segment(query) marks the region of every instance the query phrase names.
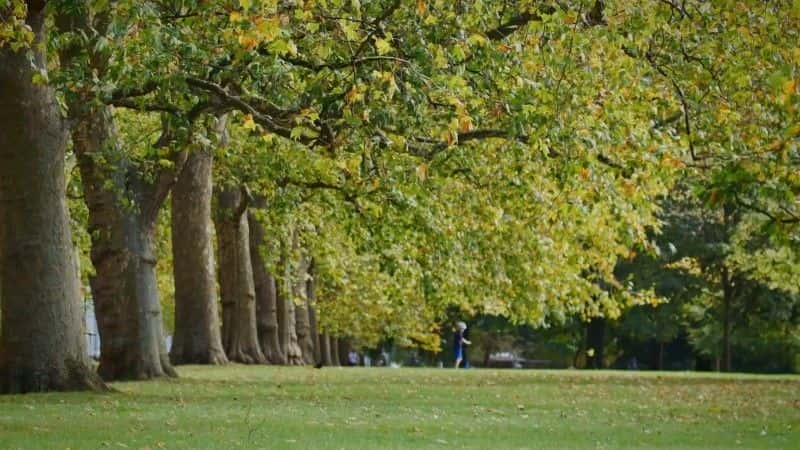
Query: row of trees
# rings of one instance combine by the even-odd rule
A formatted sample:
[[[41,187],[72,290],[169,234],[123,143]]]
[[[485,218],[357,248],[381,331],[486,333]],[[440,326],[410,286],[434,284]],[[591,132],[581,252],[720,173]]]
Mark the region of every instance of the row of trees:
[[[0,297],[2,304],[0,392],[93,388],[103,385],[87,367],[79,315],[80,272],[88,277],[102,341],[99,375],[105,380],[142,379],[175,374],[164,348],[157,270],[158,226],[169,200],[175,293],[175,362],[283,361],[291,356],[291,317],[304,341],[314,329],[373,343],[382,338],[437,349],[439,325],[449,309],[502,316],[541,327],[571,317],[617,316],[627,307],[657,300],[653,292],[617,282],[615,266],[634,249],[654,251],[648,233],[660,231],[659,202],[679,177],[691,172],[698,196],[710,205],[738,204],[757,215],[757,232],[787,255],[795,255],[797,129],[796,43],[798,9],[792,2],[616,2],[600,0],[471,2],[379,0],[369,1],[185,0],[3,0],[0,5]],[[74,240],[88,257],[77,267]],[[69,210],[65,191],[82,199]],[[217,310],[217,283],[221,302],[221,328]]]

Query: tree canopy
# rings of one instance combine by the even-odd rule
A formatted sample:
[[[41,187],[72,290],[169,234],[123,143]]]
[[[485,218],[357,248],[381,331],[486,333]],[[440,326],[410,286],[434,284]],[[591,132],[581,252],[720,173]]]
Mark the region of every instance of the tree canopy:
[[[63,0],[46,2],[55,23],[71,22],[49,34],[53,71],[33,80],[56,87],[62,105],[76,98],[94,108],[113,106],[123,154],[139,172],[153,179],[182,163],[176,155],[203,149],[215,152],[215,185],[240,187],[257,201],[256,215],[272,241],[264,256],[273,275],[294,274],[278,266],[312,260],[320,327],[374,344],[385,337],[433,349],[439,348],[439,328],[448,311],[504,316],[515,322],[545,327],[573,316],[618,318],[626,308],[665,301],[652,288],[622,281],[615,270],[621,261],[660,251],[653,239],[664,227],[664,200],[679,190],[694,197],[708,212],[735,208],[742,213],[721,263],[778,290],[797,292],[798,161],[798,86],[800,1],[583,0],[547,1],[349,0]],[[33,41],[25,22],[27,1],[0,0],[0,45],[19,51]],[[226,115],[226,144],[221,146],[217,123]],[[108,158],[97,163],[112,166],[119,162]]]

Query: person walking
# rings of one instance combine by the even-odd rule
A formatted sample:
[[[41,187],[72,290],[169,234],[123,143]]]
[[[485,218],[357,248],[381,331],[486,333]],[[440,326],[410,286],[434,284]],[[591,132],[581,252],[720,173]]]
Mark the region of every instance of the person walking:
[[[462,361],[464,361],[466,367],[468,363],[466,360],[466,350],[465,346],[471,345],[471,341],[467,340],[466,334],[467,326],[465,322],[461,321],[456,323],[456,330],[454,334],[454,339],[455,367],[457,370],[461,365]]]

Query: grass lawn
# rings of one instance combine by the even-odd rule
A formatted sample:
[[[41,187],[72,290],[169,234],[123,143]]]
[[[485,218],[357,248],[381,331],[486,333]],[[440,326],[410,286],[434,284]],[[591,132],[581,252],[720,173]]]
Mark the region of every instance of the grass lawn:
[[[443,448],[539,449],[544,448],[700,448],[707,449],[800,448],[800,377],[626,372],[525,371],[359,368],[250,367],[235,365],[224,367],[181,367],[181,379],[150,382],[117,383],[113,394],[89,394],[83,393],[0,396],[0,449],[192,448],[215,449],[245,448],[296,449],[372,448],[376,449]]]

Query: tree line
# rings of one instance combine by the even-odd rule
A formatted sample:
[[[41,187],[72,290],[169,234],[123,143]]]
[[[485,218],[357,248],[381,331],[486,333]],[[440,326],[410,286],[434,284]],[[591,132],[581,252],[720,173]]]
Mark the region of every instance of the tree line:
[[[304,362],[343,335],[371,345],[386,337],[411,346],[438,349],[443,321],[454,308],[465,315],[488,314],[542,328],[576,318],[619,317],[627,308],[664,301],[655,289],[618,279],[619,263],[657,250],[652,238],[664,228],[664,200],[685,189],[708,211],[741,211],[747,225],[723,262],[722,279],[736,273],[792,292],[797,240],[797,47],[797,2],[592,1],[284,0],[4,0],[0,2],[0,392],[103,388],[103,381],[173,376],[175,363]],[[163,221],[169,222],[175,297],[175,337],[171,356],[165,352],[157,257]],[[102,345],[97,374],[86,361],[80,302],[84,283],[91,287]],[[756,254],[758,262],[737,255],[738,248]]]

